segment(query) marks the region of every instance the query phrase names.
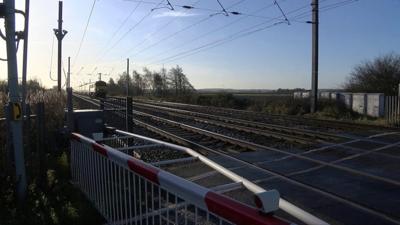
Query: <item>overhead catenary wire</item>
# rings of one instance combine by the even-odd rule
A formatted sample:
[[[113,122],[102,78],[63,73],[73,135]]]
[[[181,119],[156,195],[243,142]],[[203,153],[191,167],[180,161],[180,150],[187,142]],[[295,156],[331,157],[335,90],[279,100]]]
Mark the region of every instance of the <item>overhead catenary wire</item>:
[[[149,35],[145,38],[139,43],[136,45],[135,45],[129,49],[128,49],[124,55],[126,55],[130,52],[141,46],[147,41],[149,40],[149,37],[151,37],[155,35],[157,33],[165,29],[170,25],[177,20],[178,20],[178,17],[174,17],[174,18],[170,20],[166,23],[161,26],[160,27],[160,28],[156,30]],[[193,6],[199,3],[202,0],[198,0],[191,4],[193,5]]]
[[[288,25],[290,25],[290,21],[289,20],[285,14],[285,13],[278,2],[276,1],[278,0],[274,0],[274,3],[280,11],[282,15],[285,19],[285,21],[286,21]]]
[[[220,1],[221,0],[216,0],[220,6],[222,10],[222,12],[225,16],[229,16],[229,14],[223,5]]]
[[[104,53],[103,51],[107,51],[107,47],[108,47],[110,43],[119,32],[125,25],[136,11],[139,7],[144,1],[137,1],[138,4],[131,10],[127,16],[118,27],[112,34],[104,46],[104,49],[100,51],[98,55],[99,55],[97,59],[96,60],[96,65],[99,59],[100,60]]]
[[[209,12],[210,14],[210,16],[214,16],[218,14],[221,14],[221,10],[219,10],[207,8],[197,7],[193,5],[195,4],[189,5],[185,5],[171,4],[176,8],[182,8],[188,10],[195,10]],[[255,15],[250,13],[246,13],[241,11],[232,11],[226,10],[228,14],[233,15],[239,15],[252,17],[259,18],[269,19],[270,17],[261,16],[259,15]],[[157,4],[156,2],[142,1],[139,2],[143,2],[145,4],[153,4],[151,5]],[[125,1],[134,2],[138,2],[140,1],[138,0],[126,0]],[[229,7],[230,8],[231,8],[241,3],[242,1],[239,2]]]
[[[151,10],[146,14],[136,23],[127,30],[112,46],[108,49],[105,52],[101,57],[102,57],[116,47],[123,39],[137,27],[148,17],[152,14],[153,10],[152,12]],[[160,5],[166,0],[162,0],[157,4]]]
[[[129,57],[132,57],[136,56],[139,54],[150,49],[171,38],[175,36],[180,33],[207,21],[213,17],[206,17],[202,19],[195,22],[167,36],[166,36],[158,41],[144,48],[143,48],[134,54]],[[228,7],[228,9],[233,7],[244,2],[245,0],[240,0]]]
[[[198,53],[219,46],[228,42],[230,42],[239,38],[247,36],[251,34],[259,32],[273,27],[277,25],[282,24],[282,22],[277,22],[279,23],[270,24],[263,27],[252,30],[248,28],[242,30],[233,34],[228,37],[213,41],[203,45],[174,55],[158,61],[159,62],[161,62],[157,64],[163,64],[172,61],[184,58]],[[326,11],[339,7],[339,6],[333,8],[330,6],[335,5],[339,3],[335,3],[330,5],[324,6],[325,10]],[[359,0],[347,0],[342,2],[347,2],[347,4],[341,4],[341,7]],[[302,8],[305,8],[303,7],[300,8],[292,11],[287,14],[290,14],[297,11],[298,11]],[[252,28],[260,26],[260,24],[257,25],[252,27]],[[299,16],[297,15],[292,18],[296,18]]]
[[[97,65],[102,58],[108,53],[114,49],[125,37],[137,27],[148,17],[152,14],[153,11],[151,10],[146,14],[137,22],[126,31],[110,48],[107,48],[107,46],[106,46],[105,50],[102,55],[101,53],[100,55],[97,59],[95,63]],[[157,2],[157,6],[162,4],[165,0],[161,0],[158,4]]]
[[[0,37],[4,40],[6,40],[6,37],[3,33],[1,29],[0,30]]]
[[[360,1],[358,0],[345,0],[343,1],[342,1],[330,4],[329,5],[321,6],[319,9],[320,12],[329,11],[329,10],[344,6]],[[296,16],[296,17],[294,21],[297,22],[302,22],[311,23],[311,21],[298,21],[300,20],[311,15],[311,12],[308,11],[303,13]],[[324,1],[320,1],[320,3],[323,2],[328,1],[326,0],[322,0]]]
[[[286,20],[280,18],[284,17],[282,15],[280,16],[274,17],[262,22],[247,28],[243,29],[238,32],[236,32],[228,37],[226,37],[216,40],[192,49],[181,52],[172,56],[167,57],[163,59],[155,61],[154,65],[155,64],[157,64],[161,62],[167,62],[174,58],[191,52],[192,51],[197,51],[204,48],[208,47],[209,45],[213,45],[223,41],[226,39],[229,39],[236,35],[256,28],[267,24],[268,25],[273,21],[278,20],[277,24],[281,24],[282,22],[286,22]],[[287,14],[291,14],[306,8],[309,6],[305,5],[289,12]],[[216,29],[210,32],[209,33],[220,31]],[[271,5],[267,6],[268,7],[272,6],[276,3],[272,3]],[[222,26],[220,30],[225,29]],[[209,34],[205,33],[207,34],[201,36],[205,36]]]
[[[97,0],[93,0],[93,3],[87,20],[82,37],[80,41],[79,46],[74,58],[74,62],[73,62],[72,66],[73,68],[79,56],[84,40],[86,36],[87,32],[91,19],[96,3]]]
[[[55,38],[54,34],[52,40],[51,54],[50,63],[49,72],[49,76],[52,81],[57,81],[57,79],[53,79],[52,76],[53,59],[54,51],[54,36]]]
[[[191,43],[204,37],[219,31],[221,31],[228,28],[233,25],[249,17],[249,16],[245,15],[247,16],[241,17],[227,24],[225,24],[217,28],[213,29],[210,31],[204,33],[192,39],[179,44],[178,46],[169,49],[160,53],[156,53],[157,57],[164,55],[170,51],[180,49]],[[258,13],[267,9],[273,6],[274,6],[274,2],[252,12],[254,15],[254,13]],[[270,17],[267,18],[270,19],[274,19],[276,18]],[[153,60],[150,64],[153,64]],[[284,1],[286,0],[282,0],[280,1]],[[150,59],[152,58],[154,57],[150,57]],[[156,63],[158,60],[155,61]]]
[[[152,8],[151,11],[155,11],[154,10],[166,8],[171,10],[175,10],[173,6],[170,2],[169,0],[165,0],[167,1],[167,6],[166,7],[164,6],[165,7],[160,7]]]
[[[139,7],[142,3],[144,1],[138,1],[138,4],[130,11],[128,15],[122,22],[118,27],[113,33],[108,40],[105,45],[105,46],[109,46],[108,45],[113,39],[116,35],[129,20]]]
[[[304,8],[309,6],[307,5],[304,7],[302,7],[295,10],[293,10],[293,12],[302,10]],[[296,22],[300,22],[304,23],[307,21],[296,21],[296,19],[295,18],[291,18],[290,20]],[[257,17],[265,18],[267,17],[255,15],[251,15]],[[239,4],[245,0],[241,0],[243,1],[239,1],[238,3],[235,4]],[[153,4],[153,2],[146,2],[149,4]],[[323,2],[327,0],[322,0],[319,2]],[[146,48],[150,47],[154,47],[152,46],[147,46]],[[243,15],[249,15],[244,13],[243,13]],[[339,3],[334,3],[337,4],[341,4]],[[144,49],[140,50],[140,51],[144,51],[142,50]],[[215,45],[215,44],[216,43],[212,44]],[[140,1],[143,2],[145,1]],[[346,2],[348,1],[343,1]],[[308,13],[310,12],[305,12]],[[176,59],[171,59],[174,60]],[[355,0],[351,0],[353,1]],[[331,5],[330,7],[332,7]],[[269,16],[268,18],[270,18]],[[202,51],[201,49],[200,51]]]

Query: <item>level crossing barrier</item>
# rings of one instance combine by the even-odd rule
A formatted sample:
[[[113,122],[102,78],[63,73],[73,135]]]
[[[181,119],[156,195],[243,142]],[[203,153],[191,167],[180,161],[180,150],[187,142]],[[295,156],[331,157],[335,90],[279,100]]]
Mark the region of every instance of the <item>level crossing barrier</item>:
[[[251,182],[212,162],[200,154],[188,148],[183,147],[134,134],[118,130],[114,132],[126,137],[129,136],[138,138],[151,142],[150,146],[159,145],[172,147],[172,148],[189,154],[191,157],[185,159],[169,160],[153,163],[154,166],[159,166],[164,164],[175,163],[182,161],[186,162],[194,159],[201,161],[224,175],[235,182],[222,187],[224,190],[231,188],[235,189],[239,185],[244,186],[256,196],[256,204],[260,208],[259,211],[264,213],[269,210],[272,211],[277,206],[274,204],[268,204],[273,199],[263,196],[266,191]],[[115,101],[107,99],[103,100],[105,116],[107,118],[114,118],[114,123],[108,123],[113,125],[112,126],[124,129],[123,120],[124,122],[126,118],[126,114],[121,111],[125,111],[125,105],[124,98],[115,98]],[[279,208],[300,221],[304,222],[306,224],[316,224],[321,225],[327,223],[285,200],[281,198],[278,200],[279,204]],[[124,152],[131,155],[134,155],[132,151],[131,142],[123,141],[121,137],[117,138],[107,138],[107,146],[115,148],[121,153]],[[211,224],[236,224],[234,223],[229,223],[222,222],[218,223],[208,223]],[[197,223],[185,222],[184,224],[203,224],[201,223]],[[120,121],[120,126],[117,125],[116,122]],[[119,146],[122,142],[126,146]],[[239,224],[249,224],[247,223],[236,223]],[[141,144],[145,146],[150,144]],[[109,116],[105,115],[110,112]],[[218,189],[213,188],[216,192]],[[134,224],[141,224],[139,223],[131,223]],[[132,117],[127,117],[128,118],[132,119]]]
[[[71,137],[71,167],[72,181],[84,192],[87,197],[110,224],[202,224],[206,225],[217,224],[239,224],[243,225],[256,224],[285,225],[289,223],[270,214],[264,214],[258,209],[249,206],[206,188],[174,175],[150,164],[130,156],[107,145],[102,144],[74,132]],[[115,140],[109,139],[118,144],[129,143],[116,136]],[[142,141],[141,145],[148,145],[147,141]],[[136,143],[132,146],[140,146]]]

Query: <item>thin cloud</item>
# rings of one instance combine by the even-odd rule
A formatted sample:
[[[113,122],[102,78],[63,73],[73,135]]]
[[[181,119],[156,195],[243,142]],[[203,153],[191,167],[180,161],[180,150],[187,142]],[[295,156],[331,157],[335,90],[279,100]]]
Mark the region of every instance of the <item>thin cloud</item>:
[[[198,16],[199,14],[183,12],[181,11],[175,11],[169,10],[171,11],[166,11],[162,13],[158,14],[154,16],[155,18],[170,17],[187,17]]]

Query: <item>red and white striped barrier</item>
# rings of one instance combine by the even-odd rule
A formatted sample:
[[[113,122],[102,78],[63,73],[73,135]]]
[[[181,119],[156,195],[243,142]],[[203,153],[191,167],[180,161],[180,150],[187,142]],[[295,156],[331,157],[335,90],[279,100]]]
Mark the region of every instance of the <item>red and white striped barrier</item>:
[[[174,193],[181,198],[189,203],[194,205],[206,211],[231,223],[241,225],[288,225],[289,223],[277,218],[270,214],[263,214],[259,210],[239,202],[224,195],[214,192],[209,189],[196,184],[177,176],[153,166],[114,149],[108,146],[97,143],[93,140],[76,133],[71,133],[72,144],[77,142],[91,147],[90,149],[108,159],[142,177],[163,189],[169,192]],[[94,174],[97,168],[93,168],[89,171]],[[73,161],[77,157],[75,148],[74,153],[74,157]],[[101,184],[107,183],[96,177],[100,180]]]

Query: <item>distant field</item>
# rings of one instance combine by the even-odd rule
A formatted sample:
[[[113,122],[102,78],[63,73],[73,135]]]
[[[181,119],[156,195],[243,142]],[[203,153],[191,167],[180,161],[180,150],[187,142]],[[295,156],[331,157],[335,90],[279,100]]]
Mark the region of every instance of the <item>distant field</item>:
[[[255,96],[260,97],[289,97],[293,95],[291,94],[285,94],[269,93],[236,93],[232,95],[236,96],[251,97]]]
[[[231,94],[235,97],[242,98],[250,98],[248,99],[257,98],[255,99],[264,98],[270,98],[268,99],[275,98],[280,98],[284,97],[285,98],[290,97],[293,95],[291,94],[286,94],[268,93],[200,93],[197,95],[202,96],[215,96],[221,94]]]

